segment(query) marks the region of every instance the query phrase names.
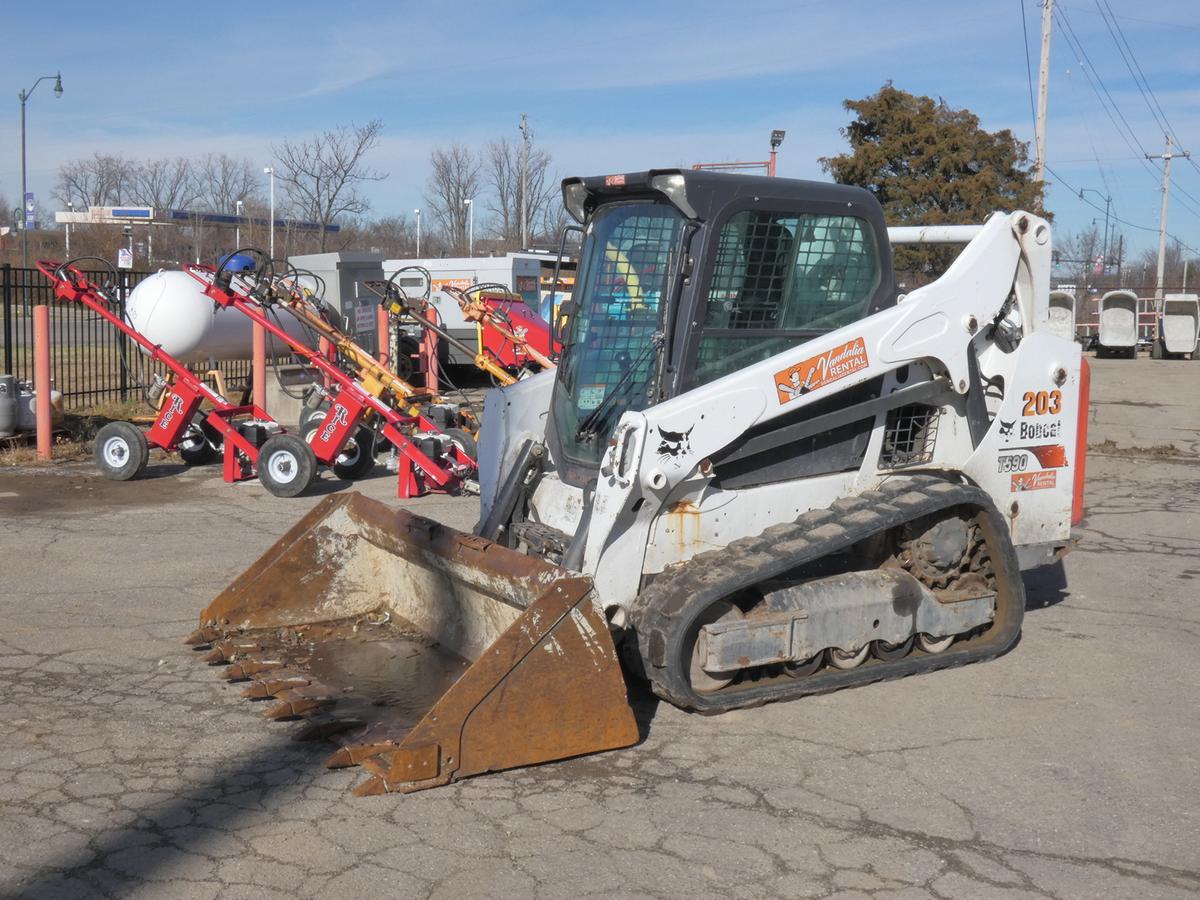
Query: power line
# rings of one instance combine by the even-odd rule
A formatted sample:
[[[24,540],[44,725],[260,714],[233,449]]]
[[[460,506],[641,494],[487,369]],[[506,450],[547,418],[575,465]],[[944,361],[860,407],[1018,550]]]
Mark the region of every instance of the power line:
[[[1086,198],[1080,195],[1079,190],[1075,188],[1064,178],[1047,165],[1046,170],[1060,183],[1085,204],[1099,212],[1104,213],[1104,209]],[[1155,227],[1140,225],[1126,220],[1115,214],[1110,213],[1110,217],[1115,221],[1133,229],[1157,234],[1159,229]],[[1168,236],[1180,246],[1200,256],[1200,249],[1192,247],[1168,231]]]
[[[1037,128],[1036,121],[1036,112],[1032,79],[1031,60],[1024,3],[1024,0],[1020,1],[1020,10],[1025,50],[1028,89],[1031,115],[1031,119],[1034,124],[1035,133]]]
[[[1109,16],[1114,16],[1107,0],[1094,0],[1108,31],[1150,112],[1163,131],[1170,134],[1176,143],[1180,143],[1178,137],[1170,125],[1162,108],[1152,90],[1119,24],[1114,19],[1110,22]]]
[[[1161,183],[1161,176],[1157,168],[1146,160],[1151,155],[1141,143],[1135,131],[1119,108],[1070,23],[1069,19],[1060,7],[1056,6],[1054,12],[1060,31],[1079,60],[1080,68],[1110,121],[1133,155],[1157,183]],[[1176,185],[1172,192],[1183,208],[1192,215],[1200,219],[1200,200]],[[1190,202],[1184,201],[1185,196]]]
[[[1117,106],[1111,95],[1070,24],[1069,20],[1060,7],[1055,12],[1055,18],[1064,37],[1075,52],[1080,64],[1080,68],[1108,117],[1131,151],[1154,177],[1155,181],[1159,180],[1156,171],[1144,158],[1148,153],[1138,139],[1136,134]]]

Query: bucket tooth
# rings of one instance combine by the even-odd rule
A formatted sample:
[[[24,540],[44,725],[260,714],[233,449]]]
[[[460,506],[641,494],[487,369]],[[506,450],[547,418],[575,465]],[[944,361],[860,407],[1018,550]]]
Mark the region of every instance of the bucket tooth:
[[[226,640],[214,644],[212,650],[203,657],[204,661],[211,665],[216,665],[234,661],[239,658],[262,650],[261,645],[255,642],[236,641]]]
[[[351,730],[363,728],[366,723],[359,719],[328,719],[321,721],[310,721],[293,735],[293,741],[304,742],[326,739]]]
[[[384,779],[379,777],[372,777],[356,785],[352,790],[352,795],[358,797],[381,796],[390,793]]]
[[[343,747],[328,757],[324,762],[325,767],[333,769],[350,767],[359,765],[369,758],[385,752],[397,749],[400,745],[393,741],[382,741],[368,744],[354,744]]]
[[[195,630],[186,637],[183,642],[186,645],[192,646],[198,649],[204,646],[212,643],[223,636],[223,632],[212,626],[204,626]]]
[[[279,702],[264,712],[264,718],[278,720],[302,717],[312,711],[334,705],[338,700],[326,686],[315,683],[287,690],[276,696]]]
[[[233,664],[223,671],[220,676],[230,681],[244,681],[260,673],[280,669],[284,664],[282,660],[273,659],[248,659]]]
[[[242,691],[241,696],[247,699],[268,699],[279,695],[286,691],[310,685],[312,680],[302,675],[294,675],[266,680],[256,681]]]

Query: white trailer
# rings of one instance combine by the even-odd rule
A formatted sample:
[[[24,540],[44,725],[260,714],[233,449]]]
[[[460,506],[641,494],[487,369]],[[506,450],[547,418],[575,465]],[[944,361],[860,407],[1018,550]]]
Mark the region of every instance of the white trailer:
[[[464,320],[457,304],[451,297],[440,290],[444,285],[465,289],[477,284],[494,283],[518,294],[536,311],[539,305],[539,282],[543,261],[548,258],[552,266],[554,258],[553,254],[534,254],[510,253],[502,257],[467,257],[390,259],[383,262],[384,277],[389,278],[406,266],[419,266],[429,271],[432,282],[431,302],[450,334],[470,347],[477,347],[478,331],[476,324]],[[473,360],[451,347],[444,347],[449,355],[443,361],[458,364],[472,364]],[[401,275],[401,286],[422,287],[423,278],[415,273],[411,276]],[[412,286],[402,283],[412,280]]]
[[[1164,297],[1161,307],[1159,323],[1159,335],[1152,348],[1152,357],[1157,358],[1175,356],[1186,359],[1195,359],[1200,332],[1200,295],[1192,294],[1169,294]]]
[[[1100,300],[1099,309],[1099,344],[1097,352],[1098,356],[1114,356],[1136,359],[1137,355],[1138,325],[1138,298],[1134,292],[1122,289],[1107,292]]]
[[[1049,296],[1049,332],[1068,340],[1075,340],[1076,334],[1076,321],[1075,317],[1076,299],[1074,294],[1063,290],[1052,290]]]

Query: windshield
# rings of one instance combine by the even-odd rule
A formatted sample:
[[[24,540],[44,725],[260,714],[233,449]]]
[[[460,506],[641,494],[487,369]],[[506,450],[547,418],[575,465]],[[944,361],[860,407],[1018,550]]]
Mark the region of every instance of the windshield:
[[[597,465],[608,436],[623,412],[647,408],[661,342],[662,305],[666,298],[673,257],[685,220],[673,206],[650,201],[635,201],[603,206],[588,224],[582,247],[572,315],[557,375],[554,396],[555,423],[563,451],[574,462]]]

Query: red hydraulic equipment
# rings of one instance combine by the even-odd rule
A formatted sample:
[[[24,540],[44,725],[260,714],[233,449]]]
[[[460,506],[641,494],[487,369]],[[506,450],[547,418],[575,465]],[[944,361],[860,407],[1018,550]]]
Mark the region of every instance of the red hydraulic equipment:
[[[307,486],[308,480],[288,476],[293,468],[312,467],[311,453],[300,439],[287,433],[257,405],[233,405],[179,361],[148,340],[113,310],[114,302],[110,289],[93,283],[75,264],[85,259],[109,265],[104,259],[85,257],[63,263],[41,260],[36,267],[53,283],[57,300],[82,303],[141,347],[150,359],[163,365],[171,374],[161,385],[165,392],[154,424],[145,433],[130,422],[118,421],[107,424],[97,433],[95,455],[99,467],[112,480],[128,480],[142,473],[147,463],[149,446],[180,452],[186,463],[204,462],[221,447],[224,480],[231,483],[258,476],[268,490],[278,496],[297,496]],[[275,476],[259,467],[260,459],[275,459]],[[206,413],[201,407],[205,400],[212,407]]]
[[[476,322],[479,329],[480,350],[494,357],[504,368],[518,371],[525,368],[547,369],[556,367],[551,357],[557,358],[562,348],[552,337],[550,324],[538,316],[519,295],[510,292],[501,286],[479,285],[465,291],[449,286],[442,288],[459,303],[466,320]]]
[[[271,277],[189,264],[184,269],[204,286],[206,294],[222,307],[235,309],[263,327],[269,335],[285,344],[296,357],[322,375],[328,386],[330,407],[320,426],[311,436],[310,445],[318,461],[327,465],[335,465],[349,442],[364,428],[381,434],[399,450],[398,497],[403,498],[416,497],[430,491],[453,493],[465,487],[476,468],[475,461],[452,441],[437,433],[437,427],[420,414],[405,415],[365,389],[353,378],[319,352],[309,347],[291,335],[266,312],[274,301]]]

